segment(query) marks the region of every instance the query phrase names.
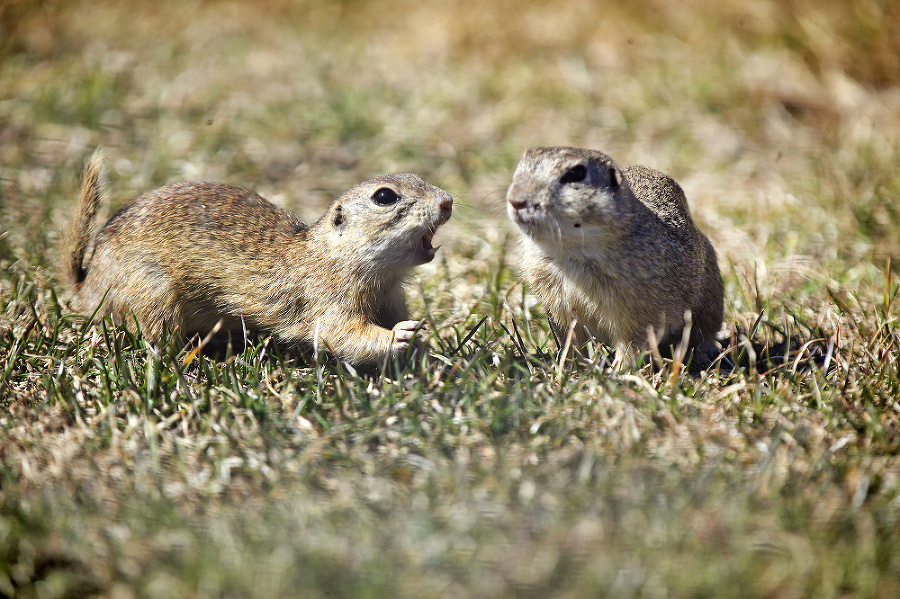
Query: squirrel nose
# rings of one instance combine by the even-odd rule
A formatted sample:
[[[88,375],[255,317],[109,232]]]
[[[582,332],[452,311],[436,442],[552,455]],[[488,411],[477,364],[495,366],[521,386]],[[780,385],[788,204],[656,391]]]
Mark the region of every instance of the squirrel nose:
[[[440,213],[442,218],[449,218],[452,212],[453,200],[451,196],[447,195],[442,197],[439,203],[439,207]]]
[[[516,210],[520,210],[522,208],[526,206],[527,201],[523,199],[513,198],[509,198],[508,201],[512,208]]]
[[[510,206],[513,210],[518,211],[524,208],[528,205],[529,199],[533,196],[534,188],[526,182],[514,180],[507,191],[507,199]]]

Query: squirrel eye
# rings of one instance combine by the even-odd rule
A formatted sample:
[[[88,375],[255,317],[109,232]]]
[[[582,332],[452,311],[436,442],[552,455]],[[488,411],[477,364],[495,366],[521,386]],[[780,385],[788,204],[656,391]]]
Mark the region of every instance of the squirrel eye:
[[[392,189],[386,187],[378,189],[373,195],[372,199],[377,205],[386,206],[395,203],[400,199],[400,196]]]
[[[579,164],[566,171],[560,179],[560,183],[564,184],[580,182],[584,180],[587,174],[587,168],[583,165]]]

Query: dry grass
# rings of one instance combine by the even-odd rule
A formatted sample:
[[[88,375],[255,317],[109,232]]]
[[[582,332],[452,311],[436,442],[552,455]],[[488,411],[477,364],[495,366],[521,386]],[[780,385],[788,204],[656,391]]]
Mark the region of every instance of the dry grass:
[[[0,8],[0,596],[213,596],[893,596],[900,573],[900,396],[897,268],[900,263],[900,16],[897,2],[766,1],[585,3],[373,2],[12,2]],[[263,338],[224,360],[201,358],[182,368],[182,348],[149,349],[123,331],[86,325],[60,308],[66,294],[56,271],[59,230],[68,220],[84,159],[101,143],[110,157],[110,192],[115,206],[156,185],[184,178],[239,182],[311,219],[341,190],[375,174],[410,169],[451,191],[459,201],[452,220],[440,232],[441,256],[409,285],[414,311],[429,317],[435,361],[375,379],[311,357],[291,358]],[[503,214],[504,191],[517,158],[527,146],[558,143],[601,148],[624,163],[645,162],[680,179],[699,222],[719,248],[726,285],[726,334],[735,368],[675,377],[670,364],[615,373],[595,364],[554,364],[555,345],[540,309],[516,280],[514,235]]]

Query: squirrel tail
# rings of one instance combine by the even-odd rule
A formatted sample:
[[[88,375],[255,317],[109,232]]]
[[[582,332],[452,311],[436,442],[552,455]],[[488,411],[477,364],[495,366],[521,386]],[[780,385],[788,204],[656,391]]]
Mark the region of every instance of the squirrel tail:
[[[64,253],[68,278],[75,291],[79,289],[85,278],[87,270],[84,260],[91,241],[94,221],[99,210],[102,198],[101,180],[104,158],[103,151],[98,148],[91,157],[84,172],[80,194],[77,201],[76,212],[67,236]]]

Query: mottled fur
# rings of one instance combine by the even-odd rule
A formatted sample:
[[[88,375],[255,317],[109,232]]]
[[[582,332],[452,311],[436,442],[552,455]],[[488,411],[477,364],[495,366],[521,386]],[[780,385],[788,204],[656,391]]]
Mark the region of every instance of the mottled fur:
[[[723,318],[723,286],[713,245],[693,223],[682,188],[670,177],[641,165],[621,168],[602,152],[572,147],[529,148],[519,163],[508,191],[508,213],[523,233],[521,268],[522,276],[549,312],[556,334],[564,339],[572,319],[576,317],[575,341],[580,344],[592,337],[616,347],[619,355],[648,347],[650,328],[663,347],[680,341],[687,311],[691,311],[690,347],[712,348]]]
[[[413,338],[417,322],[409,320],[402,284],[413,267],[433,259],[435,248],[430,243],[435,230],[450,217],[453,202],[449,194],[408,173],[379,177],[360,183],[336,199],[321,218],[309,225],[249,190],[235,186],[196,182],[174,183],[147,193],[120,209],[99,232],[91,245],[90,227],[101,200],[99,185],[101,162],[97,154],[88,165],[66,251],[69,278],[75,294],[70,304],[74,310],[88,315],[100,307],[98,317],[111,316],[115,322],[130,325],[136,317],[146,338],[156,342],[166,330],[184,337],[208,332],[222,319],[225,330],[239,332],[245,329],[272,332],[285,341],[314,342],[355,363],[378,362],[405,352]],[[375,202],[375,195],[383,189],[395,192],[398,198],[387,206]]]

